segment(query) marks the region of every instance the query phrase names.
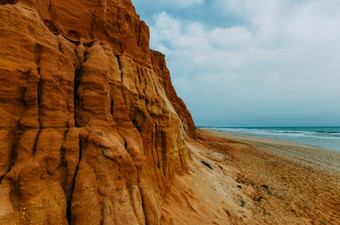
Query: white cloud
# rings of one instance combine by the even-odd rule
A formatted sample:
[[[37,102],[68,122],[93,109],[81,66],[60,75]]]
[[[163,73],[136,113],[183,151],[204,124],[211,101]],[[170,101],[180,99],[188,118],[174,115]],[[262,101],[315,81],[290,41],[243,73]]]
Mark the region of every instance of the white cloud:
[[[204,0],[179,0],[181,1],[175,0],[162,0],[166,3],[170,5],[173,5],[179,7],[186,7],[196,4],[202,4]]]
[[[252,35],[248,30],[242,27],[233,27],[231,28],[216,28],[212,30],[209,34],[209,38],[212,44],[215,44],[217,47],[225,49],[226,48],[232,48],[244,46],[246,45],[246,47],[251,40],[252,36]]]
[[[148,5],[149,8],[162,8],[169,7],[177,9],[181,9],[189,7],[195,5],[199,5],[205,2],[203,1],[205,0],[132,0],[135,6],[144,5]]]
[[[313,112],[340,112],[339,98],[340,94],[340,64],[338,59],[340,50],[340,2],[332,0],[315,1],[269,0],[215,0],[215,4],[220,8],[222,13],[232,13],[244,18],[246,26],[218,27],[208,26],[202,23],[175,18],[163,12],[154,16],[151,28],[151,47],[164,52],[167,56],[167,61],[170,68],[176,89],[187,103],[197,121],[201,124],[208,124],[210,117],[220,118],[227,117],[231,118],[236,112],[247,111],[270,112],[278,114],[283,112],[301,114],[304,109]],[[204,107],[210,109],[209,113],[204,113]],[[248,113],[256,116],[255,113]]]

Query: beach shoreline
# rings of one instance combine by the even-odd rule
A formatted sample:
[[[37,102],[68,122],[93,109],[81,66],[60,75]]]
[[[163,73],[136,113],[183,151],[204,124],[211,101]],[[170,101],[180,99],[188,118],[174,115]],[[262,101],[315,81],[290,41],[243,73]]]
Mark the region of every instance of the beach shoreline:
[[[232,185],[227,194],[229,200],[224,200],[230,204],[240,204],[244,210],[233,210],[236,224],[340,224],[340,213],[338,209],[340,205],[340,172],[339,167],[340,153],[326,150],[311,146],[291,142],[248,136],[238,135],[197,128],[197,140],[189,142],[194,156],[213,168],[212,173],[221,180],[225,180],[224,184],[210,181],[215,190],[225,188],[225,185]]]
[[[222,131],[207,129],[206,128],[202,129],[198,129],[209,132],[211,135],[243,142],[254,145],[260,150],[269,153],[273,154],[277,154],[282,157],[287,157],[291,160],[295,161],[326,170],[334,171],[340,174],[340,152],[333,151],[310,145],[276,139],[260,137],[241,135],[237,134],[233,134]]]
[[[202,127],[206,129],[220,131],[228,133],[254,137],[260,137],[291,142],[303,144],[318,147],[324,149],[333,151],[340,152],[340,127],[338,126],[331,127],[311,126],[299,127],[235,127],[231,128],[225,127]]]

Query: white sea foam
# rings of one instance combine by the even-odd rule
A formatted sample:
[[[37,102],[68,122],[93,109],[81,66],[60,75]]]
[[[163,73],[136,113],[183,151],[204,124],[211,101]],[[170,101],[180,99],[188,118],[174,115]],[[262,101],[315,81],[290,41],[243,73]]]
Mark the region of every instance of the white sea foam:
[[[304,144],[312,145],[331,150],[340,152],[340,127],[281,127],[259,128],[215,128],[211,127],[210,129],[218,130],[229,133],[244,135],[264,137],[284,140],[291,141]]]

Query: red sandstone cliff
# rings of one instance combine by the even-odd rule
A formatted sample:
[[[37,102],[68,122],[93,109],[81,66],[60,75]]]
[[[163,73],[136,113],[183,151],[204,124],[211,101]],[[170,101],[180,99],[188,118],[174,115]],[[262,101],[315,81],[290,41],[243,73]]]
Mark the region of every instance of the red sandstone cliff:
[[[67,1],[63,0],[0,0],[0,183],[0,224],[161,224],[169,224],[174,220],[161,209],[166,195],[172,187],[174,177],[186,173],[190,159],[190,153],[184,140],[185,136],[195,137],[195,127],[189,112],[172,87],[169,74],[163,56],[149,49],[149,31],[147,25],[138,17],[130,0]]]

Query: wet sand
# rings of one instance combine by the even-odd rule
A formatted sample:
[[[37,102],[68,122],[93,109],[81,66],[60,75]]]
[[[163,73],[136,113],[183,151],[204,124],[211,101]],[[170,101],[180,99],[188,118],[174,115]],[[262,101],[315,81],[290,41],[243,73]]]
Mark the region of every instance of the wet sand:
[[[232,224],[335,224],[340,224],[340,153],[328,151],[315,147],[289,142],[263,138],[243,136],[208,130],[198,129],[198,137],[196,141],[191,143],[192,149],[202,149],[196,153],[196,157],[201,157],[213,167],[215,176],[224,176],[224,179],[233,179],[237,185],[238,197],[243,199],[241,203],[246,213],[235,214]]]

